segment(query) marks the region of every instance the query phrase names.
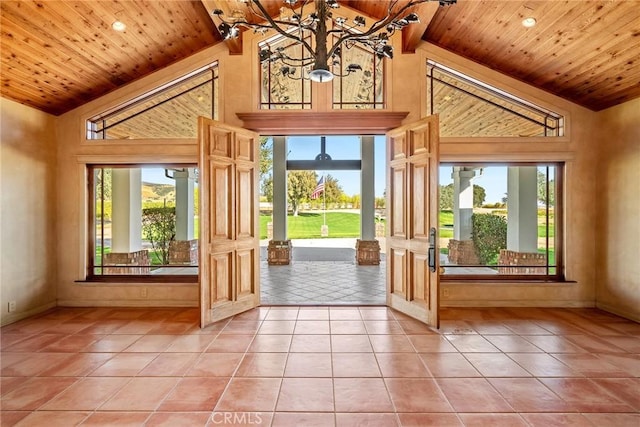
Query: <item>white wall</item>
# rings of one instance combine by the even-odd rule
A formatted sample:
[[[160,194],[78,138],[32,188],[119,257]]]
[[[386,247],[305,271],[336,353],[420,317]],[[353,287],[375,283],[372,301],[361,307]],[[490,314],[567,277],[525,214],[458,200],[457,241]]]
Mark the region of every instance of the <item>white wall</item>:
[[[597,224],[597,307],[640,321],[640,99],[636,99],[598,113],[601,125],[597,144],[599,160],[593,172],[598,178],[597,192],[591,203],[598,213]]]
[[[0,97],[0,302],[1,324],[7,324],[56,305],[56,222],[55,117],[9,100]],[[15,302],[16,310],[9,313],[7,304],[11,301]]]

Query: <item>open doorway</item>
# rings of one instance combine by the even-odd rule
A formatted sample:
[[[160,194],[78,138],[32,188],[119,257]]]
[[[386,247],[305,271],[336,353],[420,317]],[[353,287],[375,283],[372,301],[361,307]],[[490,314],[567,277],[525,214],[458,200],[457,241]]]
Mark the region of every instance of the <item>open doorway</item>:
[[[386,302],[385,272],[386,268],[385,232],[386,216],[385,202],[386,170],[385,136],[340,135],[336,136],[295,136],[262,138],[260,157],[260,182],[261,304],[283,305],[362,304],[380,305]],[[280,244],[279,259],[274,259],[273,242]],[[380,249],[375,254],[363,250],[364,244]],[[363,254],[372,259],[362,259]]]

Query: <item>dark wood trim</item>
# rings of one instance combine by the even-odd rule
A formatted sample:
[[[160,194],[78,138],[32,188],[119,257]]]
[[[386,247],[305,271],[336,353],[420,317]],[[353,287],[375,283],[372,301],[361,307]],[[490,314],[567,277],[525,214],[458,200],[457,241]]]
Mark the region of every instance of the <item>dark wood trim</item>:
[[[110,283],[127,285],[140,283],[149,284],[169,284],[198,283],[199,279],[199,274],[189,275],[155,275],[149,274],[147,275],[97,275],[89,276],[84,280],[77,280],[76,283]]]
[[[405,112],[371,111],[347,111],[325,112],[293,111],[263,111],[251,113],[237,113],[238,118],[243,121],[243,127],[265,135],[321,135],[354,134],[360,135],[367,134],[383,134],[389,130],[400,126],[409,113]]]
[[[361,170],[361,160],[288,160],[286,163],[286,169],[289,170]]]

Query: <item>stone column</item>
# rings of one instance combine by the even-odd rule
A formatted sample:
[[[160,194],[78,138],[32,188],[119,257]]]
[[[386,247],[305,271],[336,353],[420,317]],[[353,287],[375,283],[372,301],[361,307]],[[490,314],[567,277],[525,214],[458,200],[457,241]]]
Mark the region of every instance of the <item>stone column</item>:
[[[141,179],[141,169],[137,168],[114,168],[112,174],[112,241],[111,248],[112,252],[121,253],[131,253],[142,249],[142,202]]]
[[[361,154],[361,219],[360,236],[362,240],[375,240],[375,183],[374,144],[374,136],[360,136]]]
[[[289,265],[291,257],[291,242],[287,238],[287,171],[286,167],[287,147],[286,137],[273,137],[273,199],[272,203],[273,207],[273,239],[270,241],[267,249],[269,265]]]
[[[538,252],[538,169],[534,166],[522,166],[518,167],[509,167],[507,175],[507,249],[518,252]]]
[[[453,183],[453,190],[454,240],[471,240],[472,234],[472,222],[471,217],[473,213],[473,186],[472,181],[475,176],[475,170],[462,167],[455,167],[452,173]]]
[[[378,265],[380,262],[380,246],[375,237],[375,181],[374,136],[360,136],[361,156],[361,219],[360,238],[356,243],[356,260],[359,265]]]
[[[176,241],[186,241],[194,239],[194,188],[195,174],[193,168],[186,168],[182,171],[175,171],[174,176],[176,187]]]
[[[508,167],[508,187],[507,200],[508,206],[507,221],[508,225],[507,234],[507,249],[513,251],[520,252],[533,253],[537,253],[537,169],[534,165],[524,167]]]
[[[273,240],[287,240],[287,172],[286,167],[287,147],[286,138],[281,136],[279,137],[273,137],[273,230]]]
[[[539,254],[537,250],[537,168],[533,166],[508,168],[507,199],[508,210],[507,217],[507,248],[500,251],[498,262],[500,266],[498,270],[500,274],[546,274],[546,254]]]

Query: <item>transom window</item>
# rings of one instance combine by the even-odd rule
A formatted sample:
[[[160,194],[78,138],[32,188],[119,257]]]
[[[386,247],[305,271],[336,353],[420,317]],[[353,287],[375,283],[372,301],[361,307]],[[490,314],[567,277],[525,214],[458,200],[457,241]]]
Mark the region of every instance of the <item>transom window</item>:
[[[262,109],[311,109],[311,82],[305,74],[305,70],[291,65],[292,74],[287,73],[289,66],[281,61],[273,61],[265,60],[260,63],[261,99],[260,105]],[[304,52],[301,44],[296,43],[285,37],[278,35],[258,44],[260,51],[267,49],[273,52],[281,51],[283,55],[291,57],[302,57]],[[312,43],[309,31],[305,38],[306,42]]]
[[[564,116],[536,105],[499,89],[465,75],[453,69],[429,60],[427,73],[428,109],[429,114],[439,114],[440,122],[440,137],[555,137],[564,135]]]
[[[341,75],[346,74],[345,68],[350,64],[358,64],[362,69],[344,77],[333,80],[333,109],[381,109],[385,107],[384,76],[384,60],[376,56],[374,52],[357,45],[350,49],[346,49],[343,54],[342,60],[339,65]]]
[[[308,70],[304,67],[298,67],[283,60],[260,60],[260,109],[312,109],[313,89],[325,87],[332,88],[332,109],[385,109],[385,87],[384,82],[385,64],[383,59],[377,57],[373,51],[359,46],[342,49],[340,59],[332,64],[332,71],[336,76],[331,83],[321,83],[313,86],[308,77]],[[281,52],[284,57],[302,57],[304,53],[301,45],[293,42],[280,34],[258,44],[259,51],[267,49],[272,52]],[[359,65],[360,70],[348,73],[347,67],[351,64]],[[305,39],[310,44],[314,43],[310,33]]]
[[[87,138],[95,140],[116,139],[132,139],[196,138],[197,134],[197,117],[202,116],[217,119],[218,107],[218,68],[216,63],[188,74],[142,95],[124,104],[95,116],[87,120]]]

